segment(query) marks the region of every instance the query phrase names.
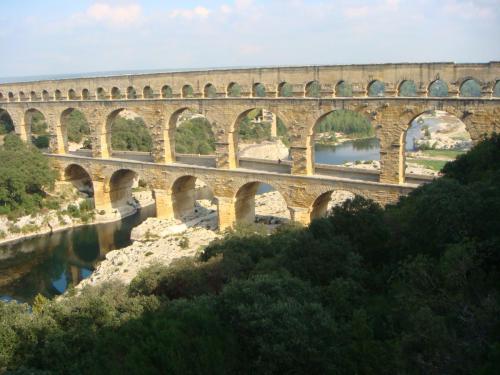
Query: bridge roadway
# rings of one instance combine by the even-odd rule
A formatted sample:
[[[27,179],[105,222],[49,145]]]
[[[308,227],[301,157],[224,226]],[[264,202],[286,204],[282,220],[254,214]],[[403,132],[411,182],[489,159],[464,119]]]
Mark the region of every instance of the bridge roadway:
[[[324,215],[332,192],[338,190],[346,191],[372,199],[383,205],[396,201],[401,196],[407,194],[427,179],[423,177],[412,183],[396,184],[373,181],[365,179],[340,177],[333,175],[294,175],[266,170],[266,163],[261,163],[260,170],[243,168],[227,169],[180,163],[162,164],[126,159],[97,159],[86,156],[71,154],[62,155],[48,154],[56,168],[60,171],[61,179],[76,184],[92,184],[96,210],[109,212],[120,209],[131,196],[133,181],[137,179],[144,181],[154,194],[157,212],[157,216],[164,218],[179,217],[193,211],[195,203],[195,182],[198,178],[211,189],[217,202],[218,208],[219,228],[224,229],[240,222],[253,221],[255,216],[254,198],[260,184],[264,183],[270,185],[281,194],[290,212],[292,220],[305,224],[309,223],[311,219]]]

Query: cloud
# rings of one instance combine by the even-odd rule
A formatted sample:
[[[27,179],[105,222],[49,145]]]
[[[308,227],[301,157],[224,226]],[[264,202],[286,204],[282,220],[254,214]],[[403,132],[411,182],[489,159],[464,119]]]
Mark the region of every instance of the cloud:
[[[86,10],[85,15],[88,19],[97,22],[108,23],[114,25],[127,25],[131,23],[136,23],[140,21],[142,17],[142,10],[141,6],[137,4],[121,5],[112,6],[106,3],[95,3]]]
[[[211,10],[202,6],[196,6],[195,8],[189,9],[175,9],[170,12],[169,15],[172,18],[180,18],[189,20],[197,18],[205,19],[206,18],[211,14]]]
[[[356,7],[347,7],[344,11],[344,15],[350,18],[366,17],[370,12],[370,8],[367,6],[358,6]]]
[[[494,9],[486,5],[482,5],[485,3],[480,3],[476,1],[468,1],[450,0],[446,1],[443,9],[446,14],[454,16],[458,16],[464,18],[494,18]]]

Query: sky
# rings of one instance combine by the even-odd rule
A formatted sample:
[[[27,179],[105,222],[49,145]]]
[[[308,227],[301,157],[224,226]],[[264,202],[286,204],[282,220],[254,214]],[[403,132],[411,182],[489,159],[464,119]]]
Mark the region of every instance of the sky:
[[[15,77],[109,71],[164,70],[221,67],[294,65],[448,61],[463,62],[500,61],[500,0],[214,0],[210,1],[134,0],[0,0],[0,77]]]

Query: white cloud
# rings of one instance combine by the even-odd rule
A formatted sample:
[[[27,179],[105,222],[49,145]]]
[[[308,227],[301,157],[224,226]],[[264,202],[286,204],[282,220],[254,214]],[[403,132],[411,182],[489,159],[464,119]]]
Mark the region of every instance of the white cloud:
[[[170,12],[169,16],[172,18],[181,18],[190,20],[196,18],[206,19],[210,14],[212,12],[208,9],[202,6],[196,6],[195,8],[189,9],[175,9]]]
[[[466,1],[450,0],[445,2],[444,8],[444,12],[450,15],[457,16],[464,18],[494,18],[494,10],[490,7],[481,4],[476,1]]]
[[[349,7],[344,10],[345,17],[346,16],[350,18],[365,17],[369,14],[370,10],[371,9],[367,6],[359,6],[355,7]]]
[[[113,25],[127,25],[131,23],[136,23],[142,19],[142,10],[141,6],[137,4],[121,5],[112,6],[106,3],[95,3],[86,10],[85,14],[88,19],[98,22],[109,23]]]

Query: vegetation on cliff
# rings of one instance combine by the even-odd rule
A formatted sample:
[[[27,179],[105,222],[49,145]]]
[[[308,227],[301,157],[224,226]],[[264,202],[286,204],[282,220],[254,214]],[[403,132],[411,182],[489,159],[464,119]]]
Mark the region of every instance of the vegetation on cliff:
[[[45,198],[45,189],[49,188],[55,183],[56,173],[49,165],[48,159],[39,151],[35,148],[22,142],[18,136],[13,134],[7,134],[4,139],[4,143],[0,150],[0,214],[9,214],[14,216],[34,213],[45,205],[50,204]]]
[[[328,373],[335,374],[469,374],[480,375],[497,373],[500,366],[500,137],[496,135],[444,167],[445,177],[417,189],[394,205],[383,208],[371,201],[358,197],[333,210],[328,217],[316,220],[308,227],[287,226],[268,236],[251,227],[243,228],[210,245],[198,259],[181,259],[169,268],[158,265],[145,270],[128,286],[112,284],[86,289],[78,296],[70,296],[57,302],[38,297],[32,307],[15,303],[0,303],[0,367],[18,373],[120,374],[125,373],[222,374]]]

